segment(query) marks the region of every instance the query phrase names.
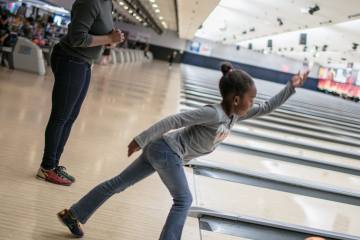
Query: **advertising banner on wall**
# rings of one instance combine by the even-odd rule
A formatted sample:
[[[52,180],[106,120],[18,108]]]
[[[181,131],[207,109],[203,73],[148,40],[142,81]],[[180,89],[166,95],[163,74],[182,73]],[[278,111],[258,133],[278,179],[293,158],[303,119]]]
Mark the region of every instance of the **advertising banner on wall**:
[[[194,41],[190,43],[190,48],[189,50],[194,53],[196,53],[202,55],[210,56],[211,54],[211,48],[209,44],[202,43],[200,42]]]
[[[319,71],[319,75],[318,88],[321,90],[335,93],[349,97],[355,97],[360,98],[360,70],[355,70],[351,68],[343,69],[329,68],[321,67]]]

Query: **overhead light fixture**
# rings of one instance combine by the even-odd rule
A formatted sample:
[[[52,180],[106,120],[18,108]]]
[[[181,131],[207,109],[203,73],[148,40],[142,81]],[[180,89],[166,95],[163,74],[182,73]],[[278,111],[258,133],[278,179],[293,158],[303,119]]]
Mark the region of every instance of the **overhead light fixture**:
[[[157,13],[160,13],[160,9],[156,8],[158,9],[155,9],[156,14]]]
[[[308,12],[311,16],[312,15],[316,12],[320,10],[320,8],[316,3],[314,6],[309,8]]]
[[[158,5],[154,3],[152,5],[153,8],[158,8]]]
[[[167,22],[163,21],[161,22],[165,29],[167,29],[168,28],[166,23]]]
[[[124,8],[125,10],[129,9],[129,7],[125,5],[124,4]]]
[[[125,5],[124,4],[124,2],[120,1],[119,4],[121,6]]]
[[[163,20],[164,18],[165,17],[159,16],[159,20]]]
[[[154,3],[156,1],[154,0],[148,0],[152,3]]]
[[[357,49],[359,45],[358,43],[352,43],[352,48],[353,50],[357,50]]]

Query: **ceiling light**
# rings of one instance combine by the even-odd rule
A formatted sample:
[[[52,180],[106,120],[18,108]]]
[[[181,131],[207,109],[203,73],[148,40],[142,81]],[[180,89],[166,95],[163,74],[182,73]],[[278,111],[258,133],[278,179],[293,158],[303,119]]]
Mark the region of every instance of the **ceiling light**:
[[[160,9],[155,9],[156,14],[157,13],[160,13]]]
[[[131,10],[127,11],[131,14],[133,13],[133,10],[129,9]]]
[[[165,17],[159,16],[159,20],[163,20],[164,18]]]
[[[154,3],[156,1],[154,0],[148,0],[152,3]]]
[[[352,49],[355,50],[357,49],[359,44],[357,43],[352,43]]]
[[[153,8],[158,8],[158,5],[154,3],[152,5]]]
[[[125,5],[124,4],[124,2],[120,1],[119,4],[121,6]]]
[[[124,8],[126,11],[129,7],[125,5],[124,4]]]
[[[313,13],[320,10],[320,8],[316,3],[315,6],[309,8],[308,13],[311,15],[315,14]]]

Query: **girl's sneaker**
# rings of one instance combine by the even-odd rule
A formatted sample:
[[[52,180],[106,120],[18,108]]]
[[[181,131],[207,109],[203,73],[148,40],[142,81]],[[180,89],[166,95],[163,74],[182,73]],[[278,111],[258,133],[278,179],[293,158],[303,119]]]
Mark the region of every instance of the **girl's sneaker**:
[[[69,186],[73,183],[72,182],[66,178],[65,178],[61,175],[60,175],[56,169],[47,170],[43,169],[40,167],[38,171],[36,176],[39,178],[52,183],[60,185]]]
[[[63,223],[65,226],[69,227],[68,228],[74,236],[78,237],[82,237],[84,234],[83,230],[81,228],[80,223],[71,213],[68,209],[65,209],[63,210],[57,214],[58,218],[62,224]]]
[[[65,167],[63,166],[59,166],[55,168],[57,169],[56,170],[58,174],[65,178],[69,180],[73,183],[75,182],[75,177],[74,177],[67,172]]]

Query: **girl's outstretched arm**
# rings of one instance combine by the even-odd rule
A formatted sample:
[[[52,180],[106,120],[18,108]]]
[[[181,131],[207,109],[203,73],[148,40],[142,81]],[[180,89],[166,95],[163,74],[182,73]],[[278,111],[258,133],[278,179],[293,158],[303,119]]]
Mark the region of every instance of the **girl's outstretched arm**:
[[[252,107],[245,116],[242,116],[237,120],[240,121],[247,119],[261,116],[269,113],[283,104],[289,97],[295,93],[295,88],[300,87],[301,87],[308,77],[309,71],[306,72],[300,75],[300,72],[292,77],[292,78],[287,84],[284,89],[283,89],[277,94],[267,101],[261,104]]]

